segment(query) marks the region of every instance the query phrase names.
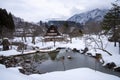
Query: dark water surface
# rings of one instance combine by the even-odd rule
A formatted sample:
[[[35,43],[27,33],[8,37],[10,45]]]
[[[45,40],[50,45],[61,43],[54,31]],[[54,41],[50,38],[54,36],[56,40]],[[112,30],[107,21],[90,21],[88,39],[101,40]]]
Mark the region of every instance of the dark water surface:
[[[89,68],[102,72],[118,76],[120,77],[120,73],[112,71],[112,70],[104,68],[100,62],[96,61],[97,60],[93,58],[83,54],[77,53],[79,52],[74,52],[71,50],[61,49],[60,52],[47,53],[38,53],[30,55],[28,56],[27,54],[27,59],[29,59],[33,61],[31,65],[33,68],[41,73],[51,72],[56,71],[62,71],[71,69],[80,68]],[[68,56],[71,56],[71,59],[68,59]]]

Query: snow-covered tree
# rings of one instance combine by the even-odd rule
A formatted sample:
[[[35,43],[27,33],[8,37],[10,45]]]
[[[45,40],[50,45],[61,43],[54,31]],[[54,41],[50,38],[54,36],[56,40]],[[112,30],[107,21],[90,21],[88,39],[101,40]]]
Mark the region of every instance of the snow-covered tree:
[[[112,4],[113,6],[104,17],[102,24],[103,28],[107,34],[108,33],[111,34],[112,38],[111,36],[111,41],[115,42],[115,46],[116,46],[116,42],[120,42],[119,38],[120,40],[120,6],[117,4]]]
[[[92,36],[87,35],[83,38],[85,38],[85,45],[87,48],[88,46],[90,51],[92,49],[96,51],[99,50],[100,50],[110,55],[111,57],[112,54],[107,50],[106,49],[107,45],[108,47],[108,41],[106,41],[107,37],[108,36],[102,35],[90,35]]]

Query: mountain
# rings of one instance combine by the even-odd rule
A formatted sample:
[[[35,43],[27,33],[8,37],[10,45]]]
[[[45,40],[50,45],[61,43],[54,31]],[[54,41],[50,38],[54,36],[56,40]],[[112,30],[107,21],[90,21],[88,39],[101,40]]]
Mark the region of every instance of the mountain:
[[[79,23],[84,24],[90,21],[94,21],[97,22],[102,21],[104,16],[108,11],[107,9],[97,9],[99,8],[96,9],[82,13],[78,14],[76,14],[68,19],[68,21],[73,21]]]

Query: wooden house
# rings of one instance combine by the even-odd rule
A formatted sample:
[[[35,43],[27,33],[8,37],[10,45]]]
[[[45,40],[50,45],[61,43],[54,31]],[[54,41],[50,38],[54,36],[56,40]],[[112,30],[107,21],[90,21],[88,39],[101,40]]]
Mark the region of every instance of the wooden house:
[[[65,39],[63,37],[57,29],[57,27],[53,25],[51,25],[48,29],[44,37],[44,42],[53,41],[54,42],[54,46],[55,46],[55,42],[58,41],[63,41]]]

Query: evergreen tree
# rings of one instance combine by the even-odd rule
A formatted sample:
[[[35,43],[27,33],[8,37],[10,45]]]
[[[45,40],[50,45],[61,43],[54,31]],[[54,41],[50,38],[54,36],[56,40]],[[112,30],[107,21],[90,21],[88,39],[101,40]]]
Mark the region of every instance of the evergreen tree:
[[[113,8],[110,10],[108,12],[104,17],[104,19],[102,23],[103,27],[104,30],[108,31],[112,29],[113,30],[114,30],[116,26],[120,25],[120,6],[119,6],[115,4],[113,4]]]
[[[111,36],[108,40],[116,43],[113,45],[116,46],[117,41],[119,44],[119,54],[120,52],[120,6],[117,4],[111,4],[114,6],[110,9],[112,10],[107,11],[109,12],[104,16],[104,19],[102,23],[103,27],[103,28],[106,32],[111,34],[112,38]]]
[[[108,12],[104,17],[104,19],[102,23],[103,27],[103,29],[107,32],[111,33],[112,35],[112,39],[111,37],[112,41],[117,42],[118,42],[119,37],[120,35],[119,36],[120,30],[119,32],[120,22],[120,6],[116,5],[118,4],[113,4],[113,8],[110,8],[112,9],[108,11]],[[116,44],[115,43],[115,45],[116,45]]]
[[[3,33],[3,29],[6,25],[7,21],[7,11],[5,9],[1,9],[0,7],[0,35],[2,39]]]
[[[12,16],[12,15],[13,14],[9,13],[9,18],[8,22],[9,20],[9,24],[8,28],[14,30],[15,28],[14,22]]]
[[[3,36],[3,32],[5,28],[12,30],[14,30],[15,26],[13,20],[11,13],[8,14],[6,10],[7,9],[4,9],[0,8],[0,35],[1,39]]]

